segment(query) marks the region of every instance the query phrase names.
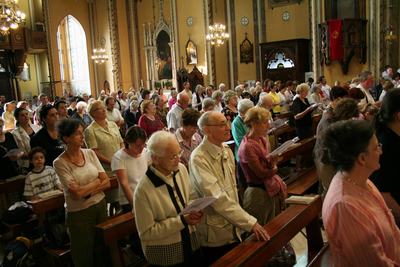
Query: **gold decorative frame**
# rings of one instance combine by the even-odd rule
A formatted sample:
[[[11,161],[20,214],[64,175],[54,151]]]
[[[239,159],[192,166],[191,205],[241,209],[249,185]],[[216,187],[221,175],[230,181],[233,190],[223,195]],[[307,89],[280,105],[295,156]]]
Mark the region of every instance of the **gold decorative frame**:
[[[197,47],[191,39],[189,38],[188,42],[186,44],[186,59],[187,65],[197,65],[198,61],[197,52]]]

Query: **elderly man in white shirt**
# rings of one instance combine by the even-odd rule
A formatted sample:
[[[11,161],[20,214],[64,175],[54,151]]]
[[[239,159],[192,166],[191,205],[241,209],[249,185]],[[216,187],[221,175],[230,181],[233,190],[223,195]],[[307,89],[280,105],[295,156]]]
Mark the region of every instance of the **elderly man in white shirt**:
[[[268,240],[269,236],[265,229],[259,224],[255,218],[242,209],[239,203],[235,174],[235,163],[233,154],[230,148],[223,143],[230,139],[230,127],[228,122],[223,114],[215,111],[210,111],[203,114],[197,123],[205,136],[201,144],[192,152],[189,165],[190,171],[190,178],[194,192],[199,197],[213,196],[218,199],[208,207],[204,209],[205,217],[197,227],[198,237],[203,248],[203,252],[208,264],[209,265],[229,251],[241,241],[240,229],[249,232],[253,232],[256,236],[258,240]]]
[[[104,101],[107,111],[107,120],[115,122],[119,128],[124,125],[124,120],[119,110],[115,108],[115,98],[111,96],[107,97],[106,98]]]
[[[174,132],[181,127],[181,120],[183,111],[189,106],[189,96],[184,92],[182,92],[178,94],[176,103],[172,108],[167,114],[166,118],[169,131]]]
[[[375,101],[370,92],[370,90],[374,85],[374,78],[371,72],[369,71],[364,71],[359,74],[359,78],[360,82],[357,88],[360,88],[363,93],[364,93],[365,97],[366,98],[361,99],[360,103],[359,104],[363,106],[367,104],[373,104],[376,102]]]

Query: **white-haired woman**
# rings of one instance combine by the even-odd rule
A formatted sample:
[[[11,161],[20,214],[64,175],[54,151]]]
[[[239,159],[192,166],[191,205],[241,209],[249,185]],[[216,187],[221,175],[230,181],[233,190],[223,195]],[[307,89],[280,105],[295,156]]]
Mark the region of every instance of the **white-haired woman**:
[[[87,113],[87,103],[84,101],[79,101],[76,106],[76,111],[71,117],[71,118],[80,120],[83,124],[85,127],[85,128],[91,124],[92,120],[88,114]]]
[[[222,112],[226,118],[231,124],[235,118],[238,114],[237,106],[238,102],[238,98],[236,92],[229,90],[230,91],[226,91],[223,97],[223,98],[225,105],[223,109],[222,108]]]
[[[153,134],[148,141],[148,150],[150,154],[152,162],[145,174],[139,182],[134,193],[134,201],[133,201],[136,223],[144,254],[147,260],[151,265],[162,266],[204,266],[199,251],[199,244],[196,238],[194,225],[200,222],[203,213],[199,211],[183,215],[179,215],[189,201],[190,189],[189,176],[186,167],[180,161],[181,149],[174,134],[164,131],[160,131]]]
[[[213,99],[215,103],[215,107],[214,110],[220,112],[222,112],[223,107],[222,105],[222,101],[223,93],[221,91],[217,90],[212,93],[212,99]]]
[[[130,105],[129,103],[129,108],[125,110],[124,115],[124,119],[126,123],[126,127],[127,129],[135,125],[137,125],[140,117],[139,104],[140,103],[136,100],[131,100]]]
[[[195,93],[192,96],[192,108],[196,109],[199,111],[201,111],[202,106],[202,102],[205,96],[205,89],[202,85],[198,84],[195,89]]]

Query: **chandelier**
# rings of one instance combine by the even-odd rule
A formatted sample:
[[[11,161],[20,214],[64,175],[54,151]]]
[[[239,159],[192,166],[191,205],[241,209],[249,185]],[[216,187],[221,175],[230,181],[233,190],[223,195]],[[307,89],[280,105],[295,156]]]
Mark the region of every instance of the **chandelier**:
[[[221,45],[223,45],[225,41],[229,39],[229,34],[225,32],[226,27],[222,24],[217,23],[213,25],[210,25],[209,28],[209,32],[206,36],[207,41],[209,41],[211,45],[214,45],[218,47]]]
[[[101,47],[99,48],[94,48],[92,53],[92,57],[91,57],[94,62],[94,63],[98,64],[102,64],[109,60],[108,59],[108,54],[106,53],[106,49],[105,49]]]
[[[16,29],[20,26],[18,25],[25,22],[25,17],[26,17],[25,13],[21,12],[17,3],[17,0],[0,0],[0,31],[2,35],[4,35],[9,34],[9,30],[12,29]]]

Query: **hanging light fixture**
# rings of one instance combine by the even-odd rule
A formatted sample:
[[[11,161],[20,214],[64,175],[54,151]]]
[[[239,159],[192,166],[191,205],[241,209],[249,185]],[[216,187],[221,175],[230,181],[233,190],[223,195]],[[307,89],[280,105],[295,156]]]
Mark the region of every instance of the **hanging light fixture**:
[[[94,16],[96,33],[96,37],[97,37],[99,41],[98,42],[99,46],[94,48],[92,51],[92,55],[91,57],[95,64],[102,64],[108,61],[109,57],[107,52],[106,51],[105,46],[106,40],[103,36],[103,38],[100,38],[100,36],[98,26],[99,24],[97,18],[97,7],[95,3],[94,4]]]
[[[25,13],[20,10],[16,0],[0,0],[0,31],[2,35],[6,35],[9,34],[9,30],[12,29],[16,29],[20,26],[19,25],[24,23],[26,17]]]
[[[210,25],[209,28],[209,32],[206,36],[207,41],[209,41],[211,45],[214,45],[218,47],[221,45],[223,45],[225,41],[229,39],[229,34],[225,32],[226,26],[222,24],[217,23],[213,25]]]
[[[102,64],[106,62],[109,58],[105,48],[103,48],[103,44],[100,47],[96,48],[93,49],[92,53],[92,57],[91,57],[94,62],[94,63],[98,64]],[[100,43],[105,43],[105,41],[103,37],[102,40],[103,42]]]

